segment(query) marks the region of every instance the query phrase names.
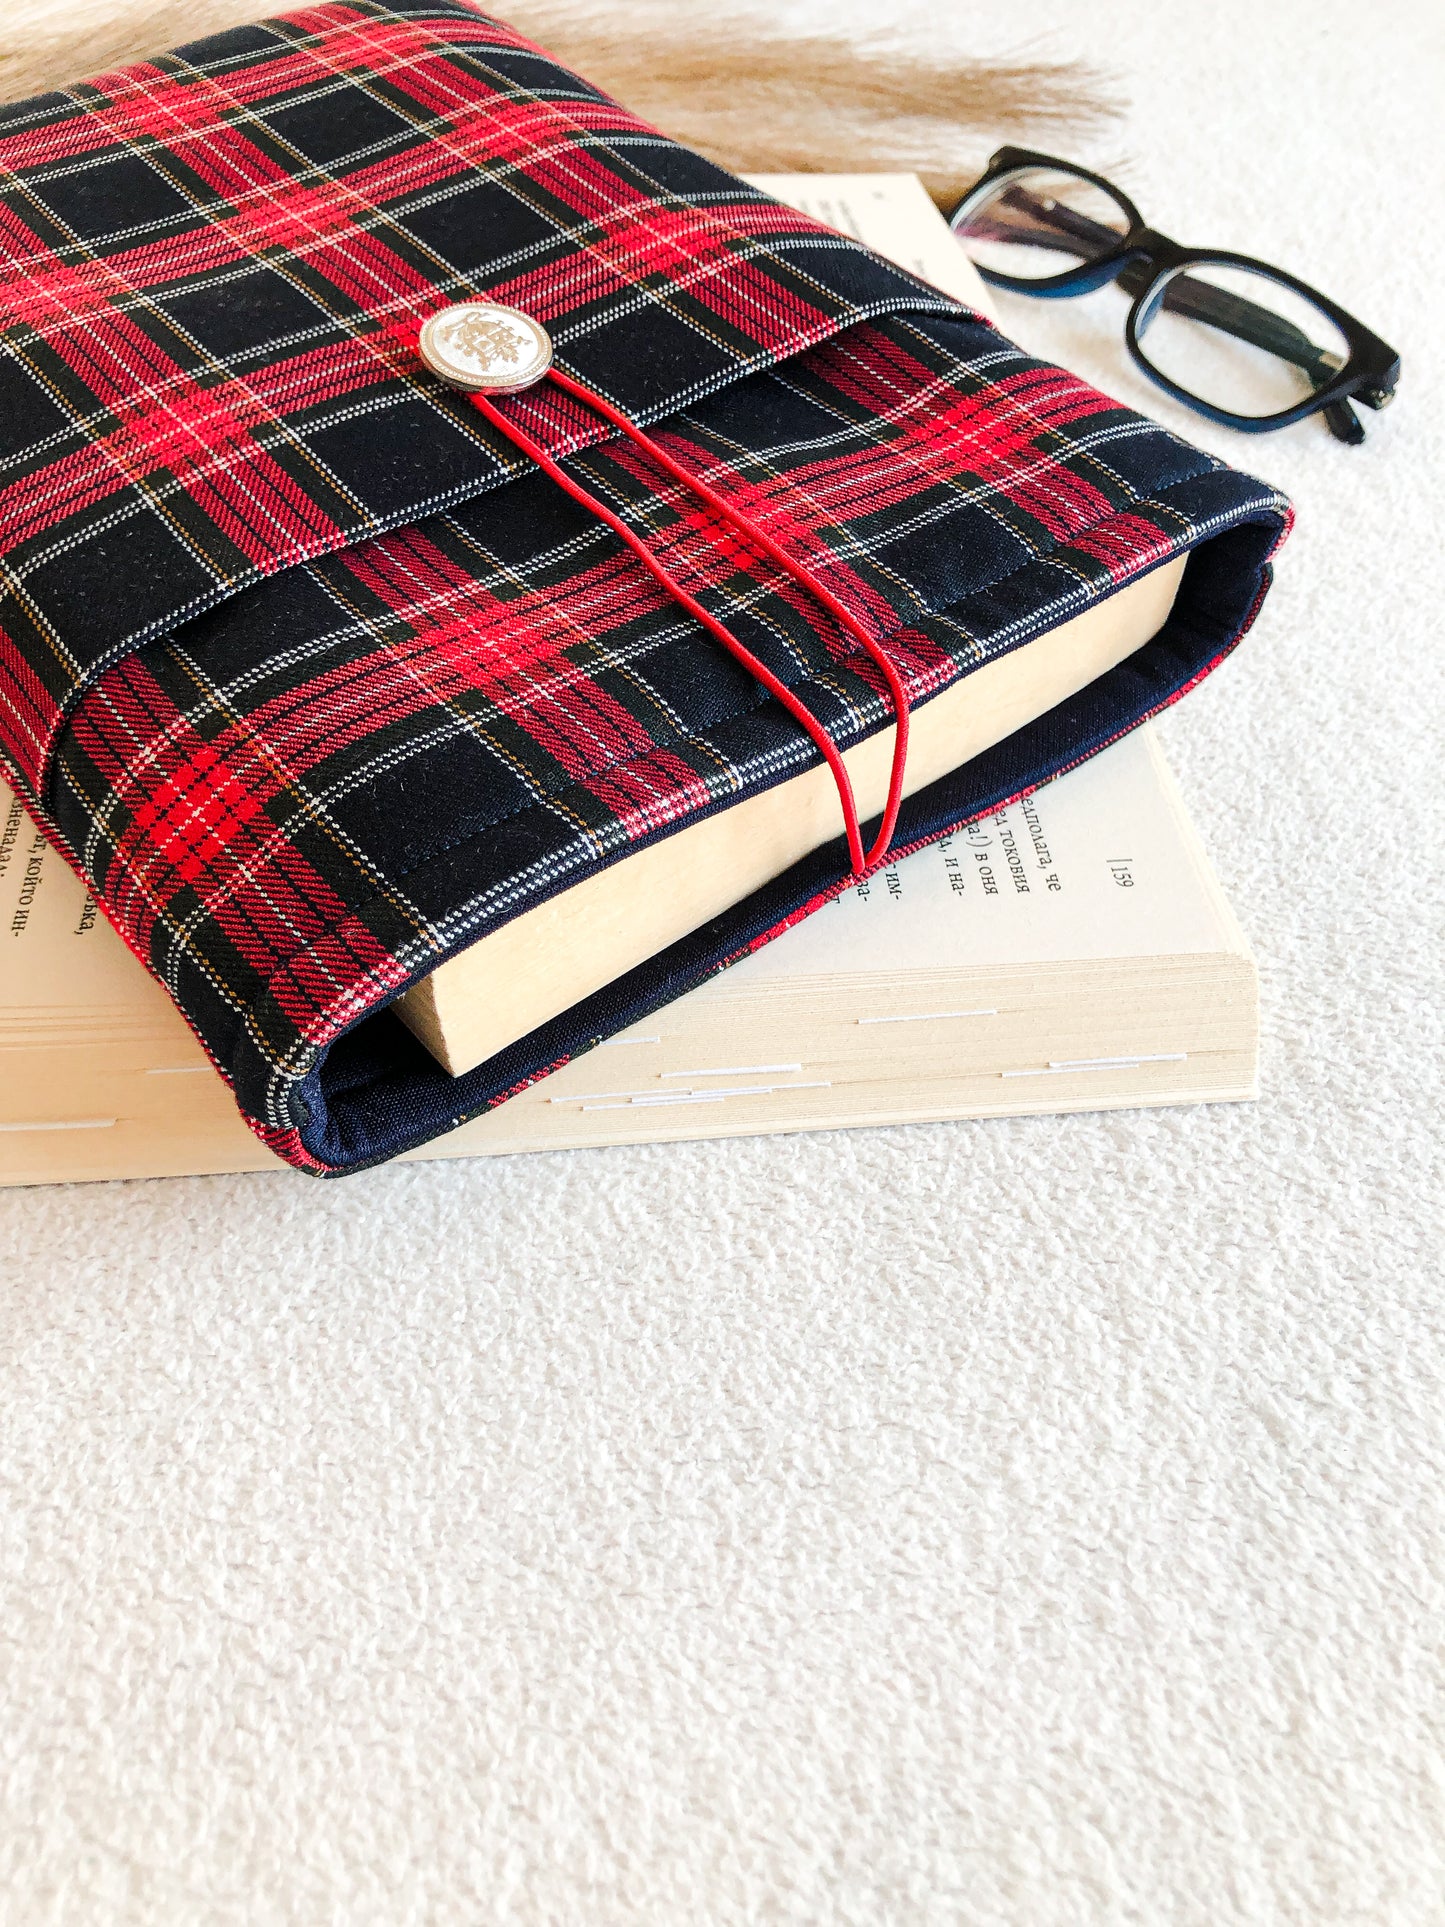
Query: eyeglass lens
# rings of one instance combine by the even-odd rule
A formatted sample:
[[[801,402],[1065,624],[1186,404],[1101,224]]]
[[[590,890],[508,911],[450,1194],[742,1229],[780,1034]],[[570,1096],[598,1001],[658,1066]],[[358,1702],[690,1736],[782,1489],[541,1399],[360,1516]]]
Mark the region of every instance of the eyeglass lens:
[[[1071,173],[1031,167],[1005,179],[955,226],[956,235],[976,265],[1011,277],[1044,281],[1115,254],[1130,227],[1127,211],[1107,192]]]
[[[1348,360],[1349,343],[1334,321],[1303,294],[1269,275],[1226,263],[1204,262],[1177,269],[1152,291],[1135,327],[1141,354],[1150,367],[1190,395],[1212,407],[1244,417],[1263,418],[1294,408],[1330,382]]]

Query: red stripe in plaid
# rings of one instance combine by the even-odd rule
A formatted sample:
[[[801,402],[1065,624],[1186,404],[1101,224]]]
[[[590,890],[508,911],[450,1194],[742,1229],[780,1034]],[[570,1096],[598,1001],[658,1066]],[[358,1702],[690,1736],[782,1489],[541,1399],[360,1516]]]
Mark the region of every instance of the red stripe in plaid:
[[[317,1174],[325,1173],[329,1167],[309,1152],[299,1131],[293,1127],[279,1128],[268,1126],[248,1116],[246,1121],[255,1135],[278,1157],[295,1168]]]
[[[617,767],[604,776],[588,780],[583,786],[605,807],[630,842],[648,834],[690,816],[710,800],[707,787],[681,756],[656,748],[629,767]]]
[[[882,486],[875,487],[861,453],[808,463],[760,482],[718,463],[712,453],[680,430],[663,429],[654,436],[669,454],[710,486],[725,489],[731,503],[811,572],[817,574],[877,640],[888,639],[891,652],[899,645],[900,620],[891,603],[829,544],[840,525],[918,495],[918,469],[902,467],[889,487],[887,453],[875,452],[875,463],[886,472]],[[763,583],[806,618],[834,659],[846,658],[874,687],[882,687],[878,671],[843,628],[817,609],[814,600],[760,550],[747,544],[733,524],[714,514],[664,477],[657,493],[675,519],[654,522],[651,539],[660,560],[694,592],[703,591],[737,571]],[[928,693],[957,667],[948,653],[917,636],[915,652],[905,647],[897,662],[913,696]],[[642,479],[656,481],[657,471],[638,450],[627,444],[607,451],[606,461]]]
[[[1025,371],[961,394],[920,365],[911,386],[888,384],[886,406],[877,406],[879,384],[856,379],[877,349],[897,350],[876,328],[859,327],[845,344],[824,344],[810,365],[844,397],[869,409],[860,426],[860,444],[841,456],[830,454],[759,482],[741,474],[728,482],[734,500],[779,539],[817,543],[817,531],[899,506],[932,482],[950,486],[970,477],[1028,509],[1054,537],[1065,539],[1110,513],[1112,505],[1101,486],[1063,466],[1054,432],[1114,409],[1116,405],[1060,370]],[[718,464],[680,429],[663,428],[658,436],[672,454],[706,477]]]
[[[392,956],[360,918],[349,917],[333,930],[290,955],[268,984],[268,1000],[293,1026],[309,1023],[320,1008],[330,1014],[317,1043],[328,1042],[369,1007],[401,987],[413,973],[412,967]]]
[[[82,718],[79,737],[134,813],[117,845],[105,893],[106,910],[141,957],[156,957],[158,922],[172,935],[199,910],[292,1019],[299,1021],[317,994],[330,1006],[358,980],[381,981],[394,966],[375,936],[349,921],[346,904],[264,812],[281,785],[274,763],[254,740],[234,735],[229,743],[204,742],[183,719],[167,714],[167,702],[144,664],[128,658],[107,679],[106,702],[111,728],[103,737]]]
[[[242,829],[263,808],[260,799],[246,790],[231,774],[212,745],[203,742],[141,803],[132,820],[132,832],[141,848],[149,846],[149,856],[170,870],[181,883],[192,884],[237,842]]]
[[[1073,547],[1079,552],[1092,556],[1104,564],[1113,580],[1120,581],[1150,562],[1162,560],[1169,554],[1170,544],[1163,532],[1140,516],[1119,515],[1097,528],[1084,531],[1074,538]]]
[[[597,774],[654,748],[646,726],[563,653],[564,648],[647,607],[666,607],[665,599],[645,577],[613,562],[573,579],[560,594],[501,603],[417,530],[375,542],[345,557],[346,566],[387,606],[415,620],[417,611],[451,603],[453,613],[428,627],[405,649],[407,679],[419,698],[445,702],[466,689],[482,692],[503,716],[521,725],[571,782],[585,782],[602,801],[627,796],[626,808],[617,810],[626,834],[633,837],[656,825],[645,817],[644,800],[652,796],[665,821],[709,801],[706,785],[677,757],[665,765],[676,787],[665,801],[654,798],[655,775],[609,790],[597,787]]]
[[[18,770],[29,772],[38,767],[53,724],[54,710],[51,697],[20,650],[10,645],[4,631],[0,628],[0,747]]]
[[[17,546],[128,487],[158,488],[157,506],[164,513],[164,490],[178,485],[249,561],[268,567],[278,566],[278,551],[311,552],[340,539],[336,526],[256,439],[255,429],[271,417],[259,395],[232,388],[206,390],[164,358],[143,330],[125,316],[108,309],[97,313],[88,331],[57,336],[54,344],[117,424],[105,437],[0,492],[0,520]]]
[[[558,198],[569,198],[580,212],[597,209],[595,238],[574,259],[550,263],[487,289],[488,297],[519,308],[549,325],[638,284],[650,287],[658,299],[671,302],[685,292],[765,348],[791,351],[816,339],[831,319],[826,310],[800,298],[747,260],[746,235],[732,219],[701,224],[691,209],[663,209],[635,194],[632,206],[607,209],[600,199],[605,170],[588,156],[568,152],[555,163]],[[747,227],[778,232],[779,223],[754,218]],[[543,164],[534,171],[546,184],[549,169]],[[577,193],[578,177],[594,194]],[[810,225],[800,216],[795,229]]]
[[[861,354],[849,343],[831,343],[820,350],[821,369],[841,394],[890,427],[888,460],[870,460],[873,450],[859,450],[849,471],[831,466],[827,511],[842,518],[865,507],[856,490],[863,490],[868,508],[882,509],[916,490],[920,474],[944,483],[971,474],[1025,508],[1057,539],[1066,539],[1110,513],[1109,497],[1097,483],[1060,461],[1056,435],[1093,415],[1112,411],[1116,405],[1065,371],[1044,367],[1008,374],[981,390],[964,396],[947,392],[924,364],[874,329]],[[810,481],[805,468],[791,478],[805,491]]]

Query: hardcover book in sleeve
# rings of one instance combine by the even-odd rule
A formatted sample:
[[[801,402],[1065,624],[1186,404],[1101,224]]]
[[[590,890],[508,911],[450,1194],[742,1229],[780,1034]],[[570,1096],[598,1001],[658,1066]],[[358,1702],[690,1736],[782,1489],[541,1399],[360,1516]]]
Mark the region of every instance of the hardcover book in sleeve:
[[[1279,497],[1013,346],[976,312],[658,135],[505,27],[460,4],[357,0],[245,27],[0,114],[0,726],[8,771],[40,822],[183,1013],[264,1141],[293,1164],[325,1175],[378,1162],[490,1108],[759,945],[857,879],[859,825],[822,816],[823,774],[865,819],[901,802],[882,861],[946,833],[1083,759],[1182,693],[1226,655],[1255,615],[1287,512]],[[496,303],[548,337],[554,374],[485,408],[427,366],[422,328],[455,303]],[[506,959],[474,996],[510,1006],[453,1076],[393,1007],[499,940]],[[911,769],[889,756],[912,711]]]

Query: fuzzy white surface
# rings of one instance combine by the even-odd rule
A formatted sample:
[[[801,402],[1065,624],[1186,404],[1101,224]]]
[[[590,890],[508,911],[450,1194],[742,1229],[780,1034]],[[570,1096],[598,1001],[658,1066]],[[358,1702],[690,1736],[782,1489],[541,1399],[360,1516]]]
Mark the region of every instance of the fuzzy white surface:
[[[1315,426],[1255,442],[1205,430],[1128,373],[1112,304],[1015,308],[1017,331],[1288,488],[1301,517],[1255,636],[1163,726],[1166,746],[1263,967],[1265,1044],[1260,1104],[398,1168],[329,1187],[286,1176],[31,1191],[0,1196],[0,1922],[1180,1922],[1421,1923],[1445,1920],[1445,1312],[1440,1299],[1441,577],[1442,13],[1435,1],[1155,7],[1138,0],[983,0],[948,29],[988,52],[1033,33],[1115,63],[1136,103],[1125,128],[1098,146],[1165,231],[1277,258],[1336,294],[1404,352],[1402,399],[1349,451]]]

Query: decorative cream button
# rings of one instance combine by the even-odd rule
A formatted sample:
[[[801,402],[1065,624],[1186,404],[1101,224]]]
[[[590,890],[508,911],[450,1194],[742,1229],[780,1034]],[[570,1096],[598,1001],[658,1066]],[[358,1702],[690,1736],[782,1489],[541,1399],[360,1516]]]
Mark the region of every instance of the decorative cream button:
[[[505,394],[528,388],[543,379],[553,359],[553,346],[545,328],[525,314],[505,305],[488,302],[463,302],[446,308],[431,316],[422,327],[418,346],[427,367],[451,385],[466,390]]]

